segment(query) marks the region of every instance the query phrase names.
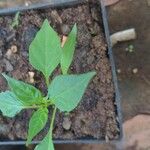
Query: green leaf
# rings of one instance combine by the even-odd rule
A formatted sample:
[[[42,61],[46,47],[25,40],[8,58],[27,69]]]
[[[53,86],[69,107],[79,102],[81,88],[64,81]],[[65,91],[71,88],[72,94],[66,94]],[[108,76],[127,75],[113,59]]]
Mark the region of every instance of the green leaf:
[[[24,109],[24,105],[20,102],[12,92],[8,91],[0,93],[0,110],[2,111],[3,115],[9,117],[13,117],[23,109]]]
[[[21,81],[19,81],[10,77],[5,74],[2,74],[6,79],[8,81],[9,87],[10,87],[12,91],[21,102],[22,100],[22,103],[26,105],[30,105],[35,104],[42,99],[42,96],[40,91],[33,86],[28,84]]]
[[[63,48],[63,51],[61,59],[61,67],[63,74],[67,74],[69,68],[72,62],[75,49],[76,42],[77,36],[77,28],[76,24],[75,24],[67,39],[67,40]]]
[[[62,75],[58,76],[54,79],[49,87],[48,91],[48,95],[49,97],[56,106],[58,108],[62,111],[66,111],[69,112],[73,110],[77,106],[81,99],[90,80],[96,73],[95,72],[91,72],[89,73],[78,75]]]
[[[34,150],[54,150],[54,146],[51,135],[49,132],[47,135],[40,144],[36,146]]]
[[[11,25],[12,28],[17,27],[18,27],[19,24],[19,20],[20,12],[17,12],[13,21]]]
[[[44,127],[45,126],[48,119],[48,109],[46,108],[41,108],[39,109],[35,112],[33,114],[30,120],[29,125],[28,136],[27,141],[27,145],[30,144],[30,143],[32,140]]]
[[[58,65],[60,62],[62,52],[60,39],[57,34],[52,28],[49,24],[48,20],[45,20],[40,30],[37,34],[35,38],[31,44],[29,50],[29,58],[30,62],[34,68],[42,72],[47,80],[51,74]]]

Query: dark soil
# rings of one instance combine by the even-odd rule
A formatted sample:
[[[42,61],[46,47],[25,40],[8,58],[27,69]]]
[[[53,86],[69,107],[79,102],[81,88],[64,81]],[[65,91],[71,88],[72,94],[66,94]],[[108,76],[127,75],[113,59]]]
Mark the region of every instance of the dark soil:
[[[54,137],[57,139],[73,139],[90,138],[88,137],[99,139],[117,139],[119,135],[118,122],[117,124],[116,118],[114,90],[110,65],[107,53],[107,47],[105,39],[99,5],[93,0],[91,0],[83,5],[62,9],[49,9],[25,12],[21,14],[19,26],[15,29],[11,29],[10,25],[15,15],[2,17],[0,19],[0,72],[5,72],[17,79],[29,82],[29,71],[35,71],[35,86],[40,89],[46,94],[46,88],[43,77],[40,73],[34,70],[28,62],[28,51],[29,45],[46,17],[50,23],[61,36],[69,33],[75,22],[78,26],[78,42],[74,59],[70,72],[73,73],[82,73],[94,70],[98,73],[97,74],[90,84],[78,108],[68,115],[67,116],[63,113],[58,113],[57,116],[54,131]],[[28,124],[32,111],[24,111],[15,118],[11,119],[0,116],[0,135],[7,139],[15,140],[20,139],[26,139]],[[4,79],[0,75],[0,90],[3,91],[8,88]],[[17,45],[17,52],[10,55],[8,55],[8,51],[13,45]],[[63,127],[70,126],[68,131]],[[46,132],[49,126],[43,131]],[[42,138],[43,133],[38,139]],[[59,72],[58,68],[55,74]]]

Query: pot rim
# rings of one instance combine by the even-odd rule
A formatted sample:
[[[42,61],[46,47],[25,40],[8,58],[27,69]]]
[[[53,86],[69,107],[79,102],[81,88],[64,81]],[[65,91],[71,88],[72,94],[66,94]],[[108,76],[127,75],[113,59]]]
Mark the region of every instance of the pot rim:
[[[117,116],[116,118],[118,123],[118,127],[120,131],[120,133],[118,139],[109,141],[107,141],[104,139],[84,139],[66,140],[54,139],[54,143],[57,144],[94,144],[111,143],[116,143],[122,140],[123,136],[122,121],[121,104],[121,99],[119,90],[118,85],[116,70],[114,58],[113,54],[112,49],[110,38],[110,34],[108,24],[108,18],[105,5],[104,4],[103,0],[98,0],[100,1],[101,9],[100,7],[102,15],[104,29],[106,41],[108,46],[108,55],[111,66],[113,81],[114,86],[115,90],[115,98],[116,112]],[[25,143],[25,141],[0,141],[0,145],[24,145]],[[30,9],[37,9],[35,8],[41,9],[51,7],[49,6],[51,5],[47,4],[38,5],[40,4],[27,8]],[[83,0],[78,1],[75,0],[71,1],[75,4],[81,4],[81,1]],[[72,3],[71,2],[63,4],[63,6],[65,6],[69,7]],[[17,11],[16,9],[11,9],[7,14],[9,13],[13,13]],[[22,8],[22,6],[19,10],[24,11],[28,9],[26,8]],[[32,144],[36,144],[40,142],[41,141],[33,141]],[[0,11],[0,14],[6,14],[6,13],[6,11]],[[59,5],[55,5],[57,6],[52,6],[55,7],[63,7]]]

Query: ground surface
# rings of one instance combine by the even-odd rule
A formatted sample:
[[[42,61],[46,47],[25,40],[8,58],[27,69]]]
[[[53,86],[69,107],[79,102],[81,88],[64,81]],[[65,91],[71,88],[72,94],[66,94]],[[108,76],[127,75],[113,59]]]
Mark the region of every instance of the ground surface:
[[[12,29],[11,26],[14,16],[6,16],[1,18],[0,23],[0,48],[2,55],[1,54],[0,66],[1,72],[5,72],[15,78],[29,82],[28,77],[29,70],[35,72],[35,81],[33,84],[38,88],[42,90],[45,95],[46,91],[45,84],[42,80],[44,78],[28,64],[28,52],[29,46],[35,35],[45,18],[47,18],[51,24],[59,34],[60,36],[64,35],[68,35],[73,25],[77,22],[78,30],[78,38],[74,60],[71,68],[70,73],[77,73],[77,74],[95,70],[97,73],[86,92],[80,105],[71,113],[67,116],[62,113],[58,113],[56,118],[54,130],[54,139],[79,139],[92,137],[98,139],[107,140],[117,139],[119,130],[116,119],[115,107],[114,103],[115,101],[113,85],[110,64],[107,55],[107,47],[104,36],[101,15],[100,17],[99,6],[97,2],[92,0],[87,3],[72,8],[60,9],[57,10],[51,9],[41,11],[29,11],[20,15],[20,19],[19,26]],[[1,126],[7,128],[7,132],[1,131],[1,135],[12,140],[17,139],[26,139],[26,135],[28,126],[28,119],[31,115],[31,111],[25,111],[24,113],[20,114],[14,119],[7,119],[1,116]],[[0,80],[0,90],[4,91],[7,87],[3,77],[1,75]],[[12,50],[12,46],[17,46],[17,51],[10,54],[9,52]],[[57,75],[61,72],[58,68],[54,74]],[[63,126],[67,126],[71,126],[67,129]],[[44,134],[44,136],[47,129],[46,127]],[[41,139],[41,135],[40,137],[37,139]]]
[[[65,149],[74,150],[78,149],[81,150],[122,150],[124,145],[125,149],[136,150],[142,149],[143,150],[148,150],[150,149],[146,142],[148,140],[149,144],[149,123],[150,101],[149,96],[150,98],[150,53],[149,49],[150,45],[149,43],[150,39],[150,27],[149,29],[150,23],[150,7],[146,4],[148,4],[148,0],[120,0],[119,3],[109,7],[109,21],[111,32],[112,33],[132,27],[135,27],[137,32],[138,38],[134,41],[119,44],[114,47],[113,50],[115,54],[117,69],[122,72],[118,74],[119,83],[122,96],[122,105],[123,115],[125,134],[127,138],[123,140],[123,142],[118,144],[117,147],[102,145],[87,145],[77,146],[73,145],[67,146],[57,146],[58,150],[67,150]],[[134,45],[134,52],[132,53],[126,52],[125,50],[130,44]],[[132,69],[138,68],[138,72],[135,74],[132,73]],[[128,142],[128,137],[133,136],[131,143]],[[147,115],[137,115],[142,112],[149,114]],[[147,138],[144,140],[144,144],[143,141],[143,136]],[[138,123],[143,120],[142,125]],[[138,141],[135,144],[135,139]],[[143,147],[146,145],[148,147]],[[133,131],[133,127],[135,130]]]

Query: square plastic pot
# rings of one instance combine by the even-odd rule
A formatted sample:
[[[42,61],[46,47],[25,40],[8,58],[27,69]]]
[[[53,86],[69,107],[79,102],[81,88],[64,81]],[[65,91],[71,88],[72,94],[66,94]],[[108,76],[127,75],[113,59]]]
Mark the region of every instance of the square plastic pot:
[[[100,6],[101,14],[99,15],[102,15],[104,31],[105,31],[105,36],[106,42],[108,46],[108,56],[110,61],[113,80],[115,91],[115,98],[116,110],[118,125],[118,127],[120,130],[119,136],[117,140],[110,141],[111,143],[115,143],[121,140],[123,135],[122,126],[122,117],[120,101],[120,94],[119,92],[117,79],[116,70],[113,54],[110,39],[110,35],[109,31],[107,14],[106,9],[104,5],[103,0],[101,0],[100,2]],[[29,7],[27,9],[27,7],[9,8],[11,9],[0,10],[0,15],[8,14],[13,13],[17,11],[24,11],[28,9],[45,9],[49,7],[55,7],[53,8],[60,7],[69,7],[69,5],[74,5],[78,4],[82,2],[84,3],[84,1],[80,0],[70,0],[67,2],[63,2],[63,0],[61,2],[61,4],[56,1],[56,3],[54,4],[46,2],[47,3],[40,4],[36,4]],[[106,141],[105,140],[91,139],[81,139],[79,140],[54,140],[54,143],[59,144],[72,144],[70,143],[77,144],[93,144],[93,143],[97,144],[102,143],[106,143]],[[0,145],[21,145],[25,144],[25,141],[5,141],[5,140],[0,142]],[[33,144],[39,143],[39,141],[33,141]]]

